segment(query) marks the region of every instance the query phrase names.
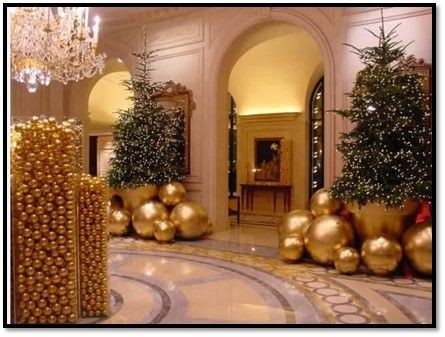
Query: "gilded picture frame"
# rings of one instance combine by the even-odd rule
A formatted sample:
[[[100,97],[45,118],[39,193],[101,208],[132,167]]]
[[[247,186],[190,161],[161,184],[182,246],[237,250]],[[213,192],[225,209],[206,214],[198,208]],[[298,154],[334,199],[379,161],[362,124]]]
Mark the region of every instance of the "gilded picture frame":
[[[184,171],[186,175],[190,174],[190,135],[191,119],[192,113],[196,108],[196,104],[193,99],[193,92],[185,86],[179,83],[175,83],[174,81],[169,81],[165,83],[162,91],[155,95],[157,102],[166,108],[176,108],[178,107],[184,110],[184,119],[185,130],[184,134],[185,140],[185,156]]]
[[[281,141],[282,137],[275,137],[271,138],[254,138],[254,161],[255,165],[254,174],[254,180],[257,182],[281,182]]]

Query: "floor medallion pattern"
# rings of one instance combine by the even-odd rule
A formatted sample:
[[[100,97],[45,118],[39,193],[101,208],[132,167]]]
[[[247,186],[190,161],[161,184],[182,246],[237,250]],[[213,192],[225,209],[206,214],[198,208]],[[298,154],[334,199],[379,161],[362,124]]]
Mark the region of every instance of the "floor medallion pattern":
[[[274,257],[237,252],[184,243],[162,244],[130,238],[112,238],[109,263],[111,294],[111,312],[108,318],[83,320],[82,323],[108,324],[112,323],[161,324],[263,323],[300,324],[338,323],[342,324],[373,323],[432,323],[432,293],[430,280],[422,279],[388,278],[371,276],[361,273],[351,276],[339,275],[333,268],[320,266],[309,263],[287,264]]]

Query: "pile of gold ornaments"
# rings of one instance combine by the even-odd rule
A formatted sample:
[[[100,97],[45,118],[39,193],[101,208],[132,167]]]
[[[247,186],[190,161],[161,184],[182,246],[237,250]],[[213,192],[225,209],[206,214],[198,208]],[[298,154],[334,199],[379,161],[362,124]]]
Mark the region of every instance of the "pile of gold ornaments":
[[[295,210],[286,215],[282,224],[278,227],[279,241],[279,252],[282,259],[288,262],[295,262],[301,259],[306,251],[315,262],[324,265],[334,265],[338,272],[346,274],[354,273],[358,270],[361,260],[369,271],[377,275],[386,275],[395,271],[401,262],[404,252],[411,266],[418,272],[424,275],[432,275],[432,228],[429,222],[412,225],[404,234],[401,243],[391,235],[381,233],[371,238],[364,240],[360,248],[360,253],[355,247],[355,236],[354,227],[342,217],[337,216],[343,205],[337,200],[331,198],[327,189],[319,189],[312,197],[310,201],[311,211]]]
[[[15,139],[12,159],[13,189],[12,199],[13,263],[13,287],[14,321],[18,323],[71,323],[76,322],[78,314],[77,274],[76,265],[76,206],[77,155],[76,142],[77,136],[70,121],[59,124],[52,118],[41,120],[34,116],[27,124],[16,124],[13,129]]]
[[[186,201],[186,191],[184,186],[178,182],[172,182],[159,187],[149,185],[133,189],[115,190],[111,191],[111,196],[108,207],[108,220],[109,230],[111,235],[124,235],[128,233],[131,225],[140,237],[146,239],[155,239],[160,242],[170,242],[176,237],[183,239],[197,239],[212,232],[212,225],[203,207],[198,203]]]
[[[78,194],[79,192],[79,236],[80,302],[80,311],[82,317],[88,317],[107,316],[109,312],[108,263],[108,234],[106,220],[107,213],[106,204],[108,193],[106,182],[102,179],[84,174],[80,178]]]

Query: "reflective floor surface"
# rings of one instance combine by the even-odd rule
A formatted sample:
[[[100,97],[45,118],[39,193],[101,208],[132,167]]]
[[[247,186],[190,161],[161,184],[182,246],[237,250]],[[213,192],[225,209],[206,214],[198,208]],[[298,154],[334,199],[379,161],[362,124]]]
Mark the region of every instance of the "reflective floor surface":
[[[378,277],[360,273],[351,276],[339,275],[334,268],[315,265],[306,260],[296,264],[286,264],[279,259],[277,253],[277,236],[275,228],[250,227],[242,226],[214,234],[208,238],[196,241],[180,241],[170,244],[163,244],[131,237],[111,239],[110,260],[111,313],[109,318],[83,320],[83,323],[152,323],[198,323],[202,324],[215,323],[286,323],[291,324],[320,323],[432,323],[432,283],[427,279],[396,277]]]

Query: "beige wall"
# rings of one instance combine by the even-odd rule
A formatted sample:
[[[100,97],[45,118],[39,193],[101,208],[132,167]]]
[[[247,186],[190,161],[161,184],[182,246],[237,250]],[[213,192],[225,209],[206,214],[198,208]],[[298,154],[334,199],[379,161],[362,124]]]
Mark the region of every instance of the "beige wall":
[[[171,16],[161,10],[152,15],[134,13],[126,19],[115,22],[105,19],[100,37],[102,49],[112,58],[120,57],[132,71],[130,52],[141,47],[141,27],[146,24],[152,33],[151,46],[160,50],[155,75],[157,79],[167,79],[182,83],[193,90],[197,107],[192,117],[192,133],[191,150],[192,171],[186,185],[194,199],[199,201],[205,206],[217,230],[227,227],[227,143],[226,98],[231,58],[239,59],[234,53],[238,38],[249,30],[267,23],[282,22],[292,24],[309,33],[315,40],[322,56],[325,76],[325,110],[348,106],[344,93],[351,89],[354,75],[359,66],[356,59],[341,43],[347,42],[359,45],[375,44],[375,40],[362,29],[378,25],[380,14],[379,10],[360,7],[337,8],[297,7],[227,8],[207,8],[196,10],[172,10]],[[78,117],[85,123],[84,168],[88,166],[88,96],[98,77],[64,87],[57,84],[48,91],[39,89],[35,95],[28,94],[13,83],[11,98],[13,116],[41,114]],[[398,31],[401,38],[408,42],[414,39],[415,43],[409,47],[408,51],[428,61],[432,60],[432,18],[431,9],[422,7],[408,8],[385,8],[385,16],[388,22],[402,24]],[[328,186],[341,169],[341,158],[335,150],[335,143],[339,133],[347,129],[347,122],[331,113],[326,113],[325,124],[326,143],[325,148],[325,181]],[[149,20],[158,20],[150,25]],[[164,16],[157,18],[156,13]]]
[[[88,105],[89,119],[91,126],[112,126],[117,118],[116,112],[119,110],[126,110],[132,106],[132,102],[127,98],[133,94],[127,90],[121,83],[125,80],[129,80],[131,77],[129,71],[117,71],[105,75],[96,83],[91,91],[89,98]]]
[[[291,181],[292,187],[291,208],[306,208],[308,201],[308,174],[309,170],[308,153],[308,125],[304,114],[300,113],[277,113],[273,114],[268,114],[241,116],[238,117],[238,134],[237,151],[238,155],[237,176],[237,184],[253,182],[253,175],[250,170],[254,167],[255,160],[254,145],[255,138],[283,137],[291,142]],[[281,212],[281,207],[276,209]],[[266,204],[262,209],[267,208]]]
[[[233,67],[229,79],[229,92],[234,97],[239,115],[248,115],[270,113],[297,112],[306,112],[306,93],[310,78],[314,70],[322,61],[319,49],[313,38],[307,33],[296,28],[296,32],[289,33],[271,38],[255,46],[240,57]]]

